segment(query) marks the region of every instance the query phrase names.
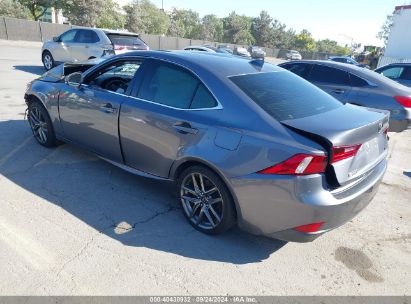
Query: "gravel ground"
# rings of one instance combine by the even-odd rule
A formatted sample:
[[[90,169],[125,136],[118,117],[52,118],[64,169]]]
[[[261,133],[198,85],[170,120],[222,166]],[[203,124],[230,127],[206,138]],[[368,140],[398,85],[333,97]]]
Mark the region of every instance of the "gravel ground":
[[[24,119],[25,104],[23,98],[26,83],[43,72],[40,60],[40,48],[36,45],[0,42],[0,295],[280,295],[410,295],[411,285],[411,130],[398,134],[391,134],[389,168],[376,197],[360,215],[345,225],[308,244],[286,243],[233,230],[225,235],[214,237],[204,235],[192,229],[185,221],[171,192],[171,185],[134,176],[122,171],[87,153],[67,144],[54,149],[46,149],[36,144]]]

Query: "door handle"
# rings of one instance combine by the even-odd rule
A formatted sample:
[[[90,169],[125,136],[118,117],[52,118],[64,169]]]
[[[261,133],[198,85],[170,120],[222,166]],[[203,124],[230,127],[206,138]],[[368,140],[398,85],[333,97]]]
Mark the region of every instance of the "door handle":
[[[190,123],[186,122],[178,122],[174,124],[173,127],[178,132],[184,134],[195,134],[199,131],[198,130],[192,127]]]
[[[100,111],[108,114],[114,113],[116,111],[115,107],[114,109],[111,103],[107,103],[100,106]]]
[[[338,94],[342,94],[346,91],[342,89],[335,89],[331,91],[334,93]]]

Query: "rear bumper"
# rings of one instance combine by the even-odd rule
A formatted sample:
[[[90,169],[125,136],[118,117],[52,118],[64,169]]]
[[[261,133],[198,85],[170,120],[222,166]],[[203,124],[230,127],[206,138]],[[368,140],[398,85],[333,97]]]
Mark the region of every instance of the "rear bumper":
[[[360,179],[341,190],[329,191],[326,186],[325,177],[321,174],[305,176],[266,176],[257,174],[231,179],[231,185],[236,197],[239,209],[239,226],[246,231],[288,241],[299,242],[310,242],[326,232],[342,225],[354,217],[367,206],[377,192],[380,182],[386,170],[387,162],[386,158]],[[304,233],[292,229],[299,226],[319,222],[324,222],[319,231],[314,233]]]

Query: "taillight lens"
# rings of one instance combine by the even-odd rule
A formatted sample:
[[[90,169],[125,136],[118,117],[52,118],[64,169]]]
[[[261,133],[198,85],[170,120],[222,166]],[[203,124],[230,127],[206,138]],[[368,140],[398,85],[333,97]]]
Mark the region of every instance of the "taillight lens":
[[[300,232],[308,233],[312,233],[317,232],[319,231],[321,227],[325,222],[319,222],[317,223],[313,223],[296,227],[293,229]]]
[[[403,106],[409,108],[411,108],[411,96],[394,96],[394,99]]]
[[[333,147],[331,164],[345,159],[350,158],[356,155],[361,146],[361,144],[357,144],[359,145],[345,146],[341,146]]]
[[[271,167],[265,169],[258,172],[260,174],[269,174],[292,175],[305,175],[310,174],[323,173],[327,165],[327,156],[322,156],[306,154],[296,154],[288,159]]]
[[[122,45],[115,45],[114,48],[116,50],[124,50],[126,47]]]

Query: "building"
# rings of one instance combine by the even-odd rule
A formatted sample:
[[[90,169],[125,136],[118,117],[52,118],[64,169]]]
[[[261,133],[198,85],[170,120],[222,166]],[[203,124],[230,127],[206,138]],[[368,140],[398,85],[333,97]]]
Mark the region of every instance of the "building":
[[[66,20],[67,19],[63,16],[62,11],[61,9],[56,9],[52,7],[48,8],[44,14],[39,20],[43,22],[47,22],[54,23],[63,24]]]
[[[392,25],[390,31],[386,48],[384,54],[380,59],[378,66],[386,65],[386,64],[398,62],[411,62],[411,5],[404,5],[400,6],[396,6],[393,14]]]

